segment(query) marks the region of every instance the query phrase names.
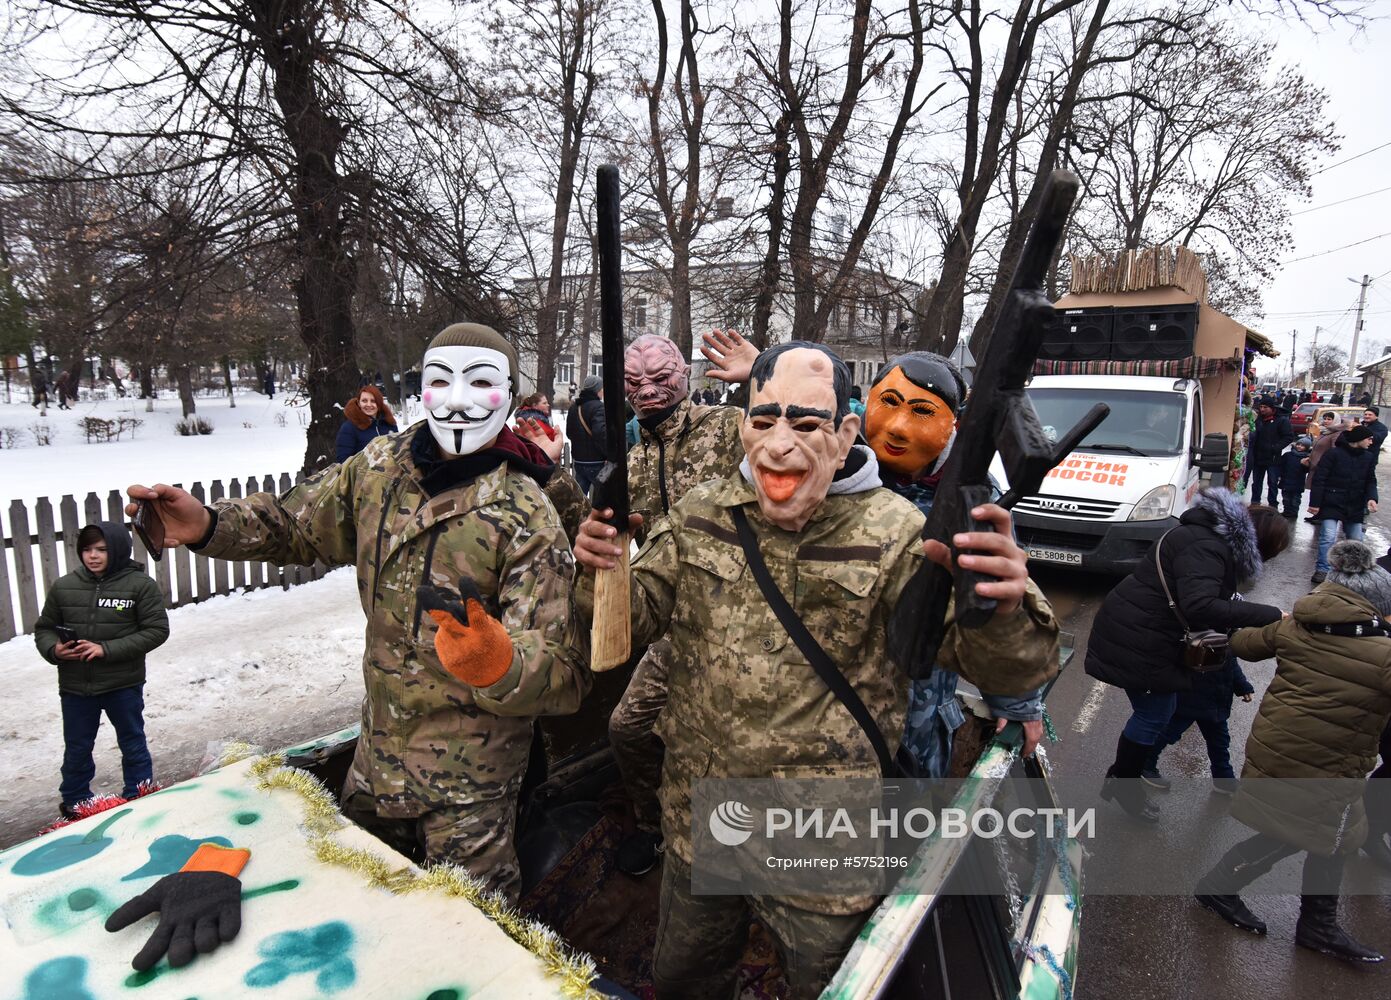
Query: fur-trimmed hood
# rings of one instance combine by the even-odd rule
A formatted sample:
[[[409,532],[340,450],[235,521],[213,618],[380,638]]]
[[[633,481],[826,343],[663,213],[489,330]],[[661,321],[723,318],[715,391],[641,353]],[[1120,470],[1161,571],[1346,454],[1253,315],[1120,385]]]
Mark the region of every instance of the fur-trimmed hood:
[[[1257,544],[1255,528],[1248,510],[1247,504],[1229,490],[1220,488],[1204,489],[1180,519],[1182,524],[1195,524],[1207,527],[1226,540],[1231,548],[1238,580],[1255,580],[1261,573],[1264,565]]]
[[[347,420],[360,430],[367,430],[376,419],[395,430],[397,425],[394,414],[379,390],[374,385],[361,388],[344,406],[344,415]],[[377,400],[378,411],[375,418],[369,417],[362,410],[359,403],[359,396],[366,391]]]

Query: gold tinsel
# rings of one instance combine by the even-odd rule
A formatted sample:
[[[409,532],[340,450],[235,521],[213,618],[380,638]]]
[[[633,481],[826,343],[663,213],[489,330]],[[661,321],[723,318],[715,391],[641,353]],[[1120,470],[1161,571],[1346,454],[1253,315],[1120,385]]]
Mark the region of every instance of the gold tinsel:
[[[575,952],[549,927],[519,915],[501,894],[487,890],[482,883],[457,865],[441,863],[422,871],[412,866],[396,867],[371,852],[339,844],[329,835],[346,825],[330,792],[310,774],[287,766],[283,754],[265,754],[254,761],[249,770],[261,790],[281,789],[297,793],[305,805],[305,826],[311,850],[321,863],[349,869],[361,875],[370,885],[399,895],[427,890],[465,900],[541,961],[547,973],[559,980],[562,994],[574,1000],[602,1000],[602,996],[589,986],[598,974],[592,958]]]
[[[210,770],[214,770],[229,766],[254,756],[261,752],[259,748],[245,741],[230,741],[223,745],[222,751]]]

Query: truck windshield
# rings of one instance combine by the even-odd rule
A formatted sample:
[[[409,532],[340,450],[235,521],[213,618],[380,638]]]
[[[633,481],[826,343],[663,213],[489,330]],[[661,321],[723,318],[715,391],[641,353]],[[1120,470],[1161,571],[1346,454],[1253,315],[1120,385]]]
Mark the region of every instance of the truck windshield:
[[[1078,422],[1097,401],[1110,405],[1110,415],[1079,445],[1077,450],[1119,451],[1150,456],[1167,456],[1182,453],[1186,442],[1185,420],[1186,396],[1176,392],[1081,388],[1050,388],[1036,387],[1027,390],[1044,430],[1055,440]]]

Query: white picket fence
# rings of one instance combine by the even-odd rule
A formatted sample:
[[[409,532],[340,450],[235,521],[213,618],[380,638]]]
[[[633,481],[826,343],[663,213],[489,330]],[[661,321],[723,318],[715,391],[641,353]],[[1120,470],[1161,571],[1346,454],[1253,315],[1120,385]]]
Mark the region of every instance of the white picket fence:
[[[55,506],[48,497],[38,499],[31,510],[22,500],[11,501],[1,524],[4,558],[0,558],[0,642],[32,631],[47,591],[60,576],[78,568],[77,535],[85,524],[106,520],[129,523],[124,511],[126,497],[114,489],[104,499],[92,491],[80,504],[72,494],[64,495]],[[211,559],[181,547],[167,550],[159,563],[151,559],[133,530],[134,558],[156,581],[169,608],[200,602],[212,596],[270,587],[286,588],[320,578],[329,570],[326,565],[279,567],[264,562]],[[210,502],[226,497],[238,498],[258,492],[284,493],[294,485],[289,473],[244,479],[214,480],[209,486],[196,482],[186,487],[199,501]]]

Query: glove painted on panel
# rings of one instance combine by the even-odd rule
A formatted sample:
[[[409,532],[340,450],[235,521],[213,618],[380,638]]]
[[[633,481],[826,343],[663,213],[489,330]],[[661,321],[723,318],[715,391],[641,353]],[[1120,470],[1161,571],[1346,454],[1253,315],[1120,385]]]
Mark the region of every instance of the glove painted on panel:
[[[131,962],[135,970],[143,972],[153,968],[167,952],[170,966],[176,968],[188,965],[196,954],[206,954],[236,937],[241,927],[241,882],[238,876],[251,854],[248,850],[202,844],[178,872],[164,876],[149,889],[120,906],[107,919],[105,926],[109,932],[119,931],[152,913],[159,912],[159,922],[144,946]]]

